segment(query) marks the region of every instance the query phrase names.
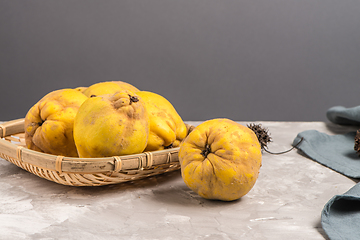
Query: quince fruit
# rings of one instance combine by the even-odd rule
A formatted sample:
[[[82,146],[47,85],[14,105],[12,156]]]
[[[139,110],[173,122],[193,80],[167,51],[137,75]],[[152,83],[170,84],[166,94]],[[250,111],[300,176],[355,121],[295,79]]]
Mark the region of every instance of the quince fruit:
[[[145,151],[151,151],[162,150],[166,148],[174,147],[178,147],[181,141],[186,137],[187,133],[187,129],[185,124],[171,103],[167,99],[160,95],[152,92],[145,91],[141,91],[136,93],[143,101],[147,110],[149,116],[150,126],[150,131],[147,145]]]
[[[34,105],[30,109],[26,115],[25,120],[25,139],[27,148],[38,151],[58,155],[76,157],[78,156],[73,136],[73,123],[79,107],[88,98],[78,90],[74,89],[62,89],[51,92],[46,95]]]
[[[258,177],[262,157],[260,144],[254,132],[247,127],[228,119],[213,119],[204,122],[197,126],[184,140],[180,145],[179,156],[182,177],[187,186],[203,198],[210,199],[228,201],[239,199],[250,191],[254,185]]]
[[[109,96],[106,95],[102,96],[88,98],[79,109],[74,122],[74,139],[80,157],[85,158],[90,158],[116,156],[140,153],[145,149],[147,142],[149,131],[149,125],[148,116],[142,100],[135,94],[129,91],[121,91]]]
[[[83,90],[83,93],[88,97],[94,96],[105,95],[109,94],[112,95],[120,91],[127,91],[136,92],[141,91],[134,86],[128,83],[120,81],[108,81],[106,82],[102,82],[96,83],[90,86]]]
[[[74,89],[82,93],[88,88],[86,87],[78,87]]]

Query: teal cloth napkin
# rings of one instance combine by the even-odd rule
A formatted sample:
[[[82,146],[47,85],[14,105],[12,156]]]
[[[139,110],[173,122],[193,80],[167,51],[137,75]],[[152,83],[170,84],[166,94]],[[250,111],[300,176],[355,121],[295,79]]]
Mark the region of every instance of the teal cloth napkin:
[[[355,132],[350,132],[346,134],[333,135],[329,135],[325,133],[320,132],[316,130],[308,130],[298,134],[293,143],[294,146],[301,141],[301,138],[303,138],[302,142],[296,147],[307,155],[307,156],[321,164],[326,166],[346,176],[353,178],[360,178],[360,158],[354,149],[354,142]]]
[[[360,158],[354,149],[354,142],[355,132],[351,132],[344,134],[330,135],[313,130],[308,130],[298,134],[294,140],[293,145],[304,153],[310,158],[317,162],[334,170],[348,177],[360,179]],[[360,239],[360,182],[347,192],[341,195],[336,195],[325,204],[321,214],[321,221],[323,229],[331,240]],[[339,106],[336,106],[329,109],[326,113],[327,118],[333,123],[341,125],[349,125],[360,126],[360,106],[351,108],[347,108]],[[298,144],[302,138],[302,143]]]
[[[336,195],[327,203],[323,209],[321,216],[321,220],[322,226],[324,230],[331,240],[340,240],[360,239],[360,184],[357,184],[347,192],[341,195]]]
[[[359,125],[360,128],[360,106],[358,106],[350,108],[346,108],[342,106],[335,106],[331,108],[326,112],[326,114],[327,118],[332,122],[337,124],[344,125]]]

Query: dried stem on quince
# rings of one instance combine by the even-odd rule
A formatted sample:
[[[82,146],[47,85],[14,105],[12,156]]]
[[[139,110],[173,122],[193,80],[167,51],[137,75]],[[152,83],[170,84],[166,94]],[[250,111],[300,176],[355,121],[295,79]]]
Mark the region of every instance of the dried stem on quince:
[[[130,99],[130,105],[134,102],[138,102],[139,100],[140,99],[136,96],[133,96],[129,94],[128,95]]]

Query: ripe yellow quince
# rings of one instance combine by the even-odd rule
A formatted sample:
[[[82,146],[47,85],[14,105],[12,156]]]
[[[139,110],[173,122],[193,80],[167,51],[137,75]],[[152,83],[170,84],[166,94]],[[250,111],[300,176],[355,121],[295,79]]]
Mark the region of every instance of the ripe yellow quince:
[[[51,92],[46,95],[34,105],[30,109],[26,115],[25,120],[25,136],[26,144],[29,149],[52,154],[66,156],[76,157],[78,156],[73,137],[73,123],[79,107],[87,98],[86,96],[76,89],[62,89]]]
[[[82,93],[88,88],[86,87],[78,87],[74,89]]]
[[[90,97],[94,95],[97,96],[110,94],[111,95],[117,92],[122,91],[129,91],[134,92],[141,91],[134,86],[128,83],[120,81],[108,81],[106,82],[102,82],[96,83],[90,86],[83,90],[83,93],[88,97]]]
[[[179,155],[182,177],[187,186],[202,197],[208,199],[228,201],[239,199],[250,191],[254,185],[258,177],[262,157],[260,144],[254,132],[247,127],[228,119],[213,119],[204,122],[197,126],[185,139],[180,146]]]
[[[143,101],[147,110],[149,116],[150,126],[150,131],[147,145],[145,151],[152,151],[161,150],[165,148],[174,147],[178,147],[181,141],[186,137],[187,133],[187,129],[185,124],[171,103],[167,99],[160,95],[152,92],[144,91],[140,91],[136,93]]]
[[[148,116],[142,100],[135,94],[129,91],[121,91],[109,96],[92,97],[86,100],[79,109],[74,122],[74,139],[80,157],[84,158],[105,157],[141,153],[145,148],[147,143],[149,131],[149,125]]]

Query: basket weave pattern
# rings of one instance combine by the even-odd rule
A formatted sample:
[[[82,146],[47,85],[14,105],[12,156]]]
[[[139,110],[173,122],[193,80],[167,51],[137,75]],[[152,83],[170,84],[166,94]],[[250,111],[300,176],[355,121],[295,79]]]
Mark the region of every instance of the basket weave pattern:
[[[0,157],[29,172],[40,177],[60,184],[74,186],[97,186],[113,184],[136,180],[168,172],[177,170],[181,167],[178,158],[178,152],[179,148],[175,148],[152,152],[146,152],[139,154],[101,158],[72,158],[42,153],[25,148],[24,131],[24,119],[19,119],[0,124]],[[193,127],[188,125],[188,131],[191,131]]]

